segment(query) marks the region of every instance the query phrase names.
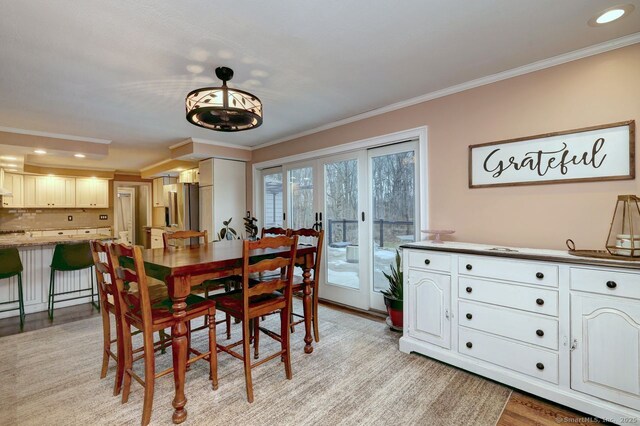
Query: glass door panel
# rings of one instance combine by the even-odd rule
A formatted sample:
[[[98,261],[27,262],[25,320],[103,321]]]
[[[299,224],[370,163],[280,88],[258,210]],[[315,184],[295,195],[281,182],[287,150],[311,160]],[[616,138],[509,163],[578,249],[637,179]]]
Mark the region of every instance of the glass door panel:
[[[288,211],[287,224],[291,229],[310,228],[316,223],[314,213],[316,212],[314,202],[314,170],[313,166],[305,166],[299,167],[289,168],[287,172],[288,192]]]
[[[281,168],[273,169],[263,170],[262,174],[263,178],[263,226],[267,228],[272,227],[283,227],[283,215],[284,210],[283,203],[283,174]]]

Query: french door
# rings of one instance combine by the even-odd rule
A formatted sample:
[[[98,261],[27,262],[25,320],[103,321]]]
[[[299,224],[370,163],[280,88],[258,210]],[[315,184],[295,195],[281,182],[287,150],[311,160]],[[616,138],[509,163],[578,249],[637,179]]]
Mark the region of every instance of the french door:
[[[282,226],[296,229],[313,227],[324,229],[323,263],[320,275],[319,288],[321,298],[362,309],[385,310],[381,291],[389,286],[383,273],[389,273],[391,264],[395,262],[395,250],[403,243],[414,241],[419,237],[419,203],[417,155],[418,147],[416,142],[406,142],[388,146],[324,157],[316,160],[287,164],[282,167],[262,171],[263,198],[262,205],[263,226]],[[279,210],[284,213],[280,222]]]

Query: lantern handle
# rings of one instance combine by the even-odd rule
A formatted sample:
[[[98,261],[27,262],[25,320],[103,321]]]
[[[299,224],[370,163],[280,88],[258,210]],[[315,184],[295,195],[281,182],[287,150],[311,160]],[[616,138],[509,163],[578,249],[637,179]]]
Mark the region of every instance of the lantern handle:
[[[571,239],[567,239],[566,242],[567,248],[568,246],[569,251],[575,251],[576,249],[576,247],[574,241]]]

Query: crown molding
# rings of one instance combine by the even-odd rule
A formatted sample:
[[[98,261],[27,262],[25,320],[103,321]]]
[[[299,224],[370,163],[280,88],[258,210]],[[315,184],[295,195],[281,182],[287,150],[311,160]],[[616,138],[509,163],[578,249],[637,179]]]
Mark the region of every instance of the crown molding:
[[[62,134],[58,134],[54,133],[37,131],[7,127],[0,126],[0,132],[5,132],[18,134],[60,139],[77,141],[104,144],[111,144],[111,140],[93,138],[89,137],[85,137]]]
[[[231,148],[250,151],[254,148],[241,145],[238,145],[230,143],[221,142],[198,138],[188,138],[169,147],[169,149],[175,149],[190,143],[200,143],[212,146],[218,146],[227,148]]]
[[[640,42],[640,31],[629,35],[559,55],[505,71],[459,84],[423,95],[375,109],[353,116],[326,124],[312,129],[254,146],[250,149],[256,150],[323,131],[397,110],[471,89],[541,70],[632,45]]]

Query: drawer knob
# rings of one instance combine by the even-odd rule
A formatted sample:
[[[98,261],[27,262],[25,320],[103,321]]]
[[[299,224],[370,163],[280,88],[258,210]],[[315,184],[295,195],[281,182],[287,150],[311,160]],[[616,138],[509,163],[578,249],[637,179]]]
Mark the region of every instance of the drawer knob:
[[[466,267],[467,270],[472,270],[472,268],[473,268],[471,264],[467,264]]]
[[[472,292],[472,288],[470,287],[466,287],[466,291],[467,293],[471,293]]]
[[[542,337],[544,336],[544,331],[540,329],[539,328],[536,332],[537,336]]]
[[[471,342],[467,342],[466,345],[467,348],[472,348],[473,344]]]
[[[473,316],[472,315],[471,313],[467,313],[466,316],[467,319],[470,320],[471,320]]]
[[[425,259],[424,261],[425,265],[429,265],[430,264],[430,260],[429,259]]]
[[[542,370],[544,370],[544,364],[542,363],[537,363],[536,365],[537,369]]]
[[[537,299],[536,300],[536,304],[541,306],[544,305],[544,300],[540,298],[539,298]]]
[[[541,272],[537,272],[536,274],[536,278],[541,279],[545,278],[544,277],[544,274]]]
[[[617,287],[617,283],[614,281],[608,281],[606,284],[607,287],[611,289],[613,289]]]

